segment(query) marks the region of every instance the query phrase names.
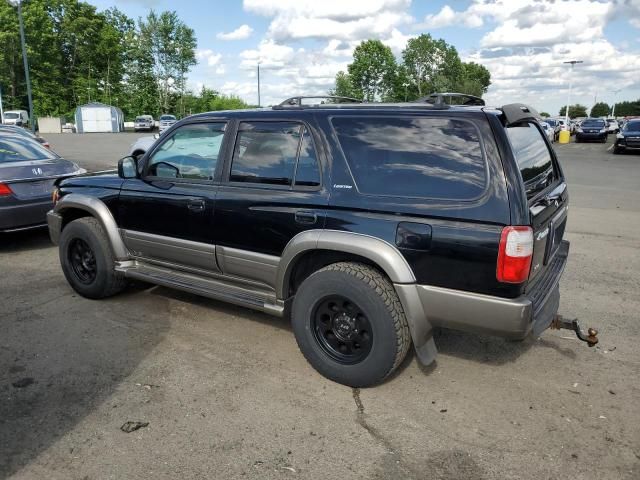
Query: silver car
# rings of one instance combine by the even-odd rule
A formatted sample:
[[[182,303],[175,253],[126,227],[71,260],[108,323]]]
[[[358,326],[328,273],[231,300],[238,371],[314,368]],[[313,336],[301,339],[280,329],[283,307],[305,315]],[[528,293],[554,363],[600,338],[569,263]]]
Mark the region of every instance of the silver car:
[[[159,124],[159,132],[161,133],[170,127],[178,121],[174,115],[165,114],[160,117]]]
[[[142,115],[135,118],[134,124],[134,131],[146,130],[150,131],[154,130],[155,122],[151,115]]]

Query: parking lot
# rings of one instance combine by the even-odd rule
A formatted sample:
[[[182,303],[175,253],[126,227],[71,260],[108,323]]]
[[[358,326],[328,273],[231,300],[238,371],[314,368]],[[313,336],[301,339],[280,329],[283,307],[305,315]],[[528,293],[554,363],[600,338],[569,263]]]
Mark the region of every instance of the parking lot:
[[[540,339],[520,343],[450,331],[439,332],[436,342],[440,352],[436,366],[423,370],[411,354],[392,378],[379,387],[357,391],[325,380],[305,361],[285,320],[160,287],[139,285],[109,300],[91,301],[78,296],[67,284],[45,230],[0,236],[0,478],[33,479],[173,478],[446,479],[640,479],[640,276],[640,155],[612,155],[609,144],[555,145],[569,185],[571,201],[566,239],[571,241],[571,256],[562,282],[560,314],[599,329],[600,345],[590,349],[567,331],[546,331]],[[55,151],[91,170],[113,168],[139,134],[47,135]],[[147,426],[128,434],[119,428],[127,421],[149,422]]]

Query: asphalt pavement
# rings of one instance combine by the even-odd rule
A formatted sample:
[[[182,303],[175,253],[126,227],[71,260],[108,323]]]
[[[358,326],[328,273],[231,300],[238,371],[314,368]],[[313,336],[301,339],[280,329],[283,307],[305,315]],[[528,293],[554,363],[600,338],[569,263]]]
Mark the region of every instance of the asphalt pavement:
[[[538,339],[520,343],[444,330],[435,339],[440,352],[435,366],[423,370],[412,353],[393,377],[378,387],[358,391],[332,383],[315,372],[299,353],[291,328],[284,320],[164,288],[140,285],[106,301],[81,299],[67,284],[59,267],[57,249],[50,244],[45,230],[0,236],[0,478],[31,479],[195,479],[290,478],[313,479],[567,479],[640,479],[640,264],[640,155],[613,155],[604,144],[572,144],[555,146],[568,180],[571,203],[566,237],[572,242],[569,261],[561,286],[561,314],[600,329],[600,345],[590,349],[567,331],[547,331]],[[59,152],[91,170],[113,167],[135,138],[132,134],[46,136]],[[127,421],[148,424],[128,434],[120,429]]]

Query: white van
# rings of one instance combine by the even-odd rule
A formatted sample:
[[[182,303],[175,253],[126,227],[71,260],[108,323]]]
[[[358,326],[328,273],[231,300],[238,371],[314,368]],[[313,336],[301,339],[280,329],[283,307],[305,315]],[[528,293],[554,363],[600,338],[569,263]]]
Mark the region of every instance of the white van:
[[[3,112],[3,124],[9,125],[24,126],[29,122],[29,116],[27,111],[23,110],[11,110]]]

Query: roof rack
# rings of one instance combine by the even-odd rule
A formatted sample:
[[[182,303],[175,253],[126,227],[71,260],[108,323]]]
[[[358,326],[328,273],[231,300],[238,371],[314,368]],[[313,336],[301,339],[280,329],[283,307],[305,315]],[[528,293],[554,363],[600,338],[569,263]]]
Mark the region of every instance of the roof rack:
[[[485,106],[485,102],[482,98],[468,94],[458,93],[452,93],[446,92],[444,93],[434,93],[416,100],[417,103],[423,102],[442,107],[446,105],[452,105],[452,99],[459,99],[463,102],[455,105],[464,106]]]
[[[323,101],[316,104],[329,104],[352,103],[363,103],[363,101],[355,98],[340,96],[296,96],[287,99],[282,102],[278,105],[271,107],[274,109],[281,109],[289,107],[298,107],[313,106],[311,105],[304,105],[302,100],[317,99],[324,99],[331,100],[327,102]]]

